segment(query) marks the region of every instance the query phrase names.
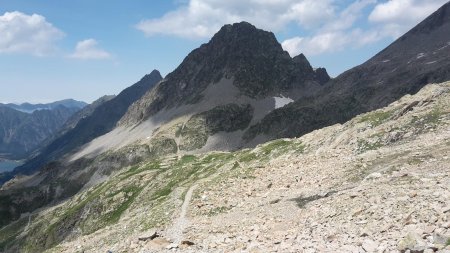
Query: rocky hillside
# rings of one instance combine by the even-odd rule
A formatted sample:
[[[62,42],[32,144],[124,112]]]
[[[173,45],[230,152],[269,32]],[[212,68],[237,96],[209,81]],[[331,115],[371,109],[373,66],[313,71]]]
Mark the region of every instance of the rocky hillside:
[[[247,144],[242,138],[244,131],[257,122],[270,112],[291,102],[317,93],[329,78],[325,69],[313,69],[303,54],[292,58],[284,51],[272,33],[258,29],[249,23],[242,22],[231,25],[226,25],[217,32],[209,42],[192,51],[174,71],[130,107],[114,130],[92,141],[72,157],[72,161],[84,157],[94,157],[98,154],[132,145],[144,145],[157,150],[162,144],[169,152],[190,153],[199,153],[212,150],[233,150],[263,142],[264,137]]]
[[[433,82],[441,82],[450,80],[450,33],[450,2],[449,2],[378,54],[366,62],[344,73],[327,83],[324,89],[315,96],[297,101],[285,107],[274,111],[268,115],[260,122],[250,127],[244,136],[250,140],[262,134],[275,138],[286,137],[295,137],[328,125],[345,122],[356,115],[385,106],[406,94],[413,94],[426,84]]]
[[[26,113],[4,106],[0,106],[0,157],[10,159],[21,159],[25,158],[34,150],[46,139],[50,137],[58,131],[66,121],[69,118],[81,108],[73,107],[69,108],[61,105],[50,110],[36,110],[31,113]]]
[[[62,133],[64,133],[71,129],[75,128],[79,121],[85,118],[90,116],[96,109],[98,107],[104,103],[114,98],[116,96],[112,95],[106,95],[99,98],[90,104],[86,105],[84,108],[73,115],[65,122],[62,128]]]
[[[118,252],[375,252],[447,252],[450,248],[450,168],[449,164],[450,144],[450,82],[427,85],[415,95],[408,95],[384,108],[358,116],[347,122],[312,132],[297,139],[281,139],[249,149],[233,152],[214,152],[198,155],[173,156],[143,160],[138,164],[117,170],[104,182],[85,189],[66,201],[22,216],[19,220],[0,230],[0,244],[4,252]]]

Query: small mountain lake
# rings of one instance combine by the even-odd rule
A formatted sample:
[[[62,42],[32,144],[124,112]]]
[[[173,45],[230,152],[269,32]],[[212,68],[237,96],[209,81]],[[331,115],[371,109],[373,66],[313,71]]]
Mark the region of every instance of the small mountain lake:
[[[18,161],[4,160],[0,160],[0,173],[10,171],[14,169],[16,167],[21,165],[22,163]]]

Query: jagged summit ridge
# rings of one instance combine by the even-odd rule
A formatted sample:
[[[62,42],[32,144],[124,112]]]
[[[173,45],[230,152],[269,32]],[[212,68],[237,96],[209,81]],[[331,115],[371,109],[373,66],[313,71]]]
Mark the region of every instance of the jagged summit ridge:
[[[212,38],[209,42],[192,51],[172,73],[168,74],[163,82],[145,95],[131,107],[129,111],[121,121],[121,125],[132,125],[140,122],[164,108],[175,107],[185,104],[194,104],[202,99],[201,93],[210,85],[218,82],[223,79],[233,79],[233,83],[243,95],[258,99],[274,95],[294,89],[302,89],[305,84],[313,82],[318,86],[330,78],[318,77],[304,55],[291,58],[287,52],[283,50],[273,33],[259,29],[247,22],[242,22],[223,26]]]

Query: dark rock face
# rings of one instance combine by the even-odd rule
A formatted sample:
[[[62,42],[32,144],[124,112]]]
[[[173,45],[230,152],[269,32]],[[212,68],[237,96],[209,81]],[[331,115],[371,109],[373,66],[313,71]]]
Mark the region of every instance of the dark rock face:
[[[246,129],[250,123],[253,116],[253,108],[249,105],[226,104],[228,105],[218,106],[207,111],[192,116],[180,130],[181,141],[180,145],[180,149],[185,150],[192,150],[201,148],[205,145],[209,136],[222,131],[229,132]]]
[[[235,85],[243,94],[253,98],[262,98],[295,88],[302,88],[306,82],[313,82],[319,86],[326,80],[321,76],[317,76],[307,60],[303,55],[292,58],[285,52],[277,41],[273,33],[261,30],[246,22],[242,22],[231,25],[226,25],[220,29],[208,43],[193,51],[185,58],[178,68],[171,73],[158,85],[132,106],[126,116],[121,120],[120,124],[131,125],[146,119],[166,107],[172,107],[184,104],[194,104],[201,100],[201,93],[211,84],[216,83],[223,78],[233,79]]]
[[[70,117],[64,124],[62,128],[62,132],[64,133],[73,128],[78,124],[78,122],[84,118],[89,117],[96,109],[98,107],[104,103],[114,98],[116,96],[112,95],[105,95],[96,100],[90,104],[85,106],[85,107]]]
[[[80,120],[75,127],[71,129],[64,134],[54,140],[48,145],[42,149],[40,154],[23,165],[14,170],[15,174],[19,173],[28,174],[40,169],[40,167],[53,160],[92,140],[97,137],[106,133],[113,129],[118,121],[125,113],[130,105],[137,100],[163,78],[158,71],[154,70],[153,72],[145,76],[137,83],[124,90],[117,96],[101,104],[88,116]],[[0,180],[0,183],[5,181]]]
[[[327,82],[331,79],[327,72],[325,68],[318,68],[314,70],[315,72],[316,79],[322,84],[328,83]]]
[[[363,64],[345,72],[325,85],[323,90],[316,95],[309,98],[300,100],[274,111],[268,115],[259,123],[251,127],[246,134],[246,139],[251,139],[257,135],[262,133],[274,138],[299,136],[322,127],[337,123],[342,123],[361,113],[383,107],[407,94],[414,94],[427,83],[450,81],[450,3],[447,3],[426,19],[375,56]]]
[[[47,138],[48,138],[57,132],[68,118],[80,109],[74,107],[70,108],[60,105],[51,110],[36,110],[30,114],[15,110],[5,106],[0,106],[0,157],[11,159],[21,159],[26,157],[29,153],[35,149]]]

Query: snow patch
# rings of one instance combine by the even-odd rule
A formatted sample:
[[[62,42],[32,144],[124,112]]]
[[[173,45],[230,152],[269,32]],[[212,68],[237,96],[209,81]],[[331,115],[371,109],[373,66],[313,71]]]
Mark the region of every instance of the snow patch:
[[[444,46],[438,49],[437,51],[440,51],[448,47],[449,45],[450,47],[450,42],[448,42],[447,45]]]
[[[430,61],[432,62],[428,62],[424,63],[427,64],[427,65],[436,63],[438,61]]]
[[[417,59],[419,59],[424,57],[427,55],[424,53],[419,53],[416,58]]]
[[[390,60],[388,59],[386,60],[381,61],[384,63],[390,62]]]
[[[282,97],[274,97],[275,101],[275,109],[280,108],[292,102],[294,102],[294,100],[288,97],[280,96]]]

